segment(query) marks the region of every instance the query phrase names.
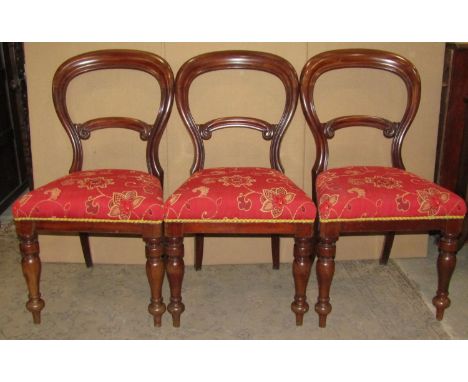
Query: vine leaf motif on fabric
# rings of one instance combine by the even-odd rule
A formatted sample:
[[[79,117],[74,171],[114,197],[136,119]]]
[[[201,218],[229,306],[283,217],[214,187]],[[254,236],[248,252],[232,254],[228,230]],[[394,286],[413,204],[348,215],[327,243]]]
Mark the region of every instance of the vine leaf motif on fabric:
[[[262,220],[276,220],[289,221],[304,220],[313,221],[315,217],[315,206],[307,195],[281,172],[267,168],[254,167],[230,168],[226,167],[202,170],[194,174],[191,178],[175,191],[166,203],[166,219],[191,220],[221,219]]]

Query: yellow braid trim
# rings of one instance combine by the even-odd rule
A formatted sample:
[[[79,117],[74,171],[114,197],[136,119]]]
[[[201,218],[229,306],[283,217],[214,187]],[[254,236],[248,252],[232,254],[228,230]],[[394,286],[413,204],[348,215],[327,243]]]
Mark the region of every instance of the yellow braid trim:
[[[100,219],[90,219],[68,218],[51,218],[29,217],[16,217],[12,219],[15,221],[42,221],[73,222],[108,223],[128,223],[137,224],[144,223],[161,224],[163,220],[122,220]]]
[[[234,218],[232,219],[226,218],[222,219],[164,219],[164,222],[171,223],[228,223],[232,224],[245,223],[312,223],[315,221],[312,219],[301,220],[283,219],[242,219]]]
[[[447,220],[460,219],[464,219],[464,216],[437,216],[427,217],[423,216],[421,217],[387,217],[365,218],[339,219],[320,219],[321,223],[344,222],[355,222],[376,221],[388,221],[421,220]]]

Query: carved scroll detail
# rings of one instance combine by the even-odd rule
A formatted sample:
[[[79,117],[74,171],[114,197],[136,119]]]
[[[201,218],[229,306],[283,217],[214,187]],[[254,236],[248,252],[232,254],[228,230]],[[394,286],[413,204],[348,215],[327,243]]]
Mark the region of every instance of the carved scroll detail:
[[[79,137],[84,140],[86,140],[90,138],[91,132],[89,129],[82,124],[75,124],[75,127]]]
[[[396,122],[392,122],[388,127],[383,130],[383,135],[387,138],[393,138],[395,135],[400,125],[400,124]]]

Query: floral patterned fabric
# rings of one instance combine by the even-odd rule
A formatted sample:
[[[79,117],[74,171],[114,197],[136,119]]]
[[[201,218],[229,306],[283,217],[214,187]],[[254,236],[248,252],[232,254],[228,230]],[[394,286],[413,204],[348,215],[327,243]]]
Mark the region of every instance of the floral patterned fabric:
[[[319,202],[319,216],[322,222],[346,220],[391,220],[449,218],[463,218],[466,212],[466,205],[462,198],[438,185],[409,172],[395,168],[372,166],[353,166],[326,170],[317,177],[317,198]]]
[[[165,204],[165,221],[201,221],[212,222],[235,220],[239,222],[261,222],[266,221],[273,222],[297,221],[312,222],[316,214],[316,207],[310,198],[288,178],[279,171],[267,168],[252,168],[248,167],[236,168],[223,167],[201,170],[191,177],[169,197]]]
[[[155,177],[145,172],[130,170],[111,169],[107,170],[82,171],[73,173],[53,181],[19,198],[13,205],[13,215],[16,220],[61,220],[127,222],[154,221],[160,222],[163,218],[163,207],[162,190],[159,180]]]

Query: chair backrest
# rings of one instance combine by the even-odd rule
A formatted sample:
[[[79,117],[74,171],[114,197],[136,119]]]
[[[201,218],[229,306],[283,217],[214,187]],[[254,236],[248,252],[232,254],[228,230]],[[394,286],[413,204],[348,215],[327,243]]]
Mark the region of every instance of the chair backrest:
[[[308,124],[313,134],[316,145],[316,160],[312,172],[313,185],[318,174],[327,168],[329,151],[327,140],[333,138],[336,130],[353,126],[364,126],[376,128],[382,130],[384,137],[392,139],[391,152],[392,166],[404,169],[401,153],[402,142],[417,112],[419,106],[421,90],[420,77],[415,67],[410,61],[403,57],[393,53],[378,50],[362,49],[345,49],[325,52],[319,54],[308,60],[301,73],[300,86],[301,105]],[[338,117],[323,123],[318,118],[314,101],[314,88],[319,77],[328,71],[347,68],[367,68],[388,71],[400,77],[406,85],[407,95],[407,101],[405,111],[402,118],[399,122],[393,122],[383,118],[365,115],[354,115]]]
[[[280,146],[283,135],[293,116],[297,105],[299,84],[296,71],[288,61],[276,55],[262,52],[235,50],[231,51],[221,51],[208,53],[197,56],[187,61],[178,72],[176,80],[176,101],[179,112],[191,136],[194,146],[194,160],[191,170],[192,174],[197,171],[203,169],[205,156],[203,140],[207,140],[211,138],[213,132],[220,129],[239,127],[253,129],[261,132],[263,139],[271,141],[270,148],[270,161],[271,167],[280,171],[284,171],[280,160]],[[194,79],[202,74],[213,71],[225,70],[228,69],[243,69],[267,72],[279,78],[284,86],[286,95],[284,109],[278,123],[274,124],[256,118],[239,116],[218,118],[202,124],[197,124],[192,115],[189,103],[189,90]]]
[[[89,139],[91,134],[95,130],[110,128],[121,128],[133,130],[139,133],[142,140],[147,141],[146,154],[146,160],[149,173],[158,177],[163,183],[163,170],[160,165],[158,153],[160,140],[170,115],[174,96],[174,76],[168,63],[160,57],[148,52],[133,50],[103,50],[80,54],[65,61],[57,70],[54,76],[52,90],[53,100],[56,112],[71,141],[73,149],[73,160],[69,173],[82,170],[83,158],[82,139]],[[137,119],[122,117],[106,117],[93,119],[82,123],[72,123],[68,110],[66,100],[68,86],[72,79],[84,73],[105,69],[131,69],[145,72],[152,76],[158,81],[161,94],[159,107],[156,118],[153,124],[149,124]]]

